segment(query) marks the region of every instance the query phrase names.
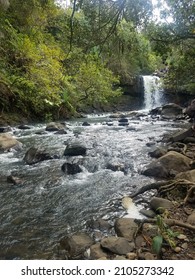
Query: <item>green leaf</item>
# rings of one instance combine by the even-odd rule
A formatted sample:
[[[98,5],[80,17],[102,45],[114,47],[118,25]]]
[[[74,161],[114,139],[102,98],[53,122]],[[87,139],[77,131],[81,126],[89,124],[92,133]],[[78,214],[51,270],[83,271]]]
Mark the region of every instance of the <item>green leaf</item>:
[[[153,239],[152,244],[152,248],[155,254],[156,253],[158,255],[160,253],[162,245],[163,240],[162,236],[158,235],[160,236],[155,236]]]

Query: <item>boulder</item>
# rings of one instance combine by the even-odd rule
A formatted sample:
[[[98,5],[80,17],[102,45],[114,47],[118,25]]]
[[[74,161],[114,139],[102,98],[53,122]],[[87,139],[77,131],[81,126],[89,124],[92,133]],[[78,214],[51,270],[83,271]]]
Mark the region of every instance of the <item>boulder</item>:
[[[191,139],[191,137],[194,138],[195,136],[195,130],[194,130],[191,128],[187,129],[185,129],[175,133],[168,139],[167,138],[167,142],[185,142],[185,139],[190,137]]]
[[[170,118],[177,117],[175,116],[182,115],[183,113],[183,108],[180,106],[174,103],[171,103],[167,104],[163,106],[162,107],[161,114],[163,117]]]
[[[67,162],[63,164],[61,168],[64,173],[68,175],[72,175],[82,172],[82,170],[79,165],[75,163],[76,164],[71,163],[67,163]]]
[[[172,175],[175,175],[181,172],[185,171],[190,170],[190,166],[191,160],[187,157],[179,153],[174,151],[171,151],[154,161],[150,163],[142,173],[143,175],[156,177],[161,178],[166,178]]]
[[[115,231],[119,237],[123,237],[127,239],[128,241],[132,241],[134,239],[134,235],[138,229],[138,225],[134,222],[134,219],[130,218],[120,218],[116,220],[114,225]]]
[[[46,131],[51,131],[49,132],[63,130],[65,129],[65,124],[60,123],[56,122],[52,122],[48,123],[46,127]]]
[[[1,133],[0,136],[0,150],[4,151],[8,150],[12,148],[17,149],[15,150],[21,149],[22,145],[22,143],[15,139],[11,134],[7,133]]]
[[[134,245],[130,244],[125,238],[121,237],[120,237],[110,236],[112,237],[107,237],[102,239],[101,244],[101,245],[103,248],[108,250],[113,253],[121,255],[124,255],[128,253],[133,251],[134,247]]]
[[[178,173],[175,177],[175,179],[184,179],[189,181],[195,183],[195,169],[189,171],[183,172]]]
[[[72,236],[61,239],[60,244],[63,249],[67,250],[71,257],[78,257],[82,255],[85,251],[86,249],[91,247],[94,243],[93,239],[87,234],[85,233],[76,233],[72,235]]]
[[[167,152],[168,151],[164,148],[159,147],[149,152],[148,155],[154,158],[158,158],[166,154]]]
[[[22,124],[18,126],[18,129],[24,130],[31,129],[31,127],[27,125],[23,124]]]
[[[153,197],[150,202],[150,205],[153,210],[158,212],[163,213],[165,209],[169,210],[170,209],[174,207],[172,206],[174,206],[172,202],[166,199],[157,197]]]
[[[97,243],[93,245],[90,248],[90,258],[95,260],[98,259],[106,257],[105,258],[107,257],[106,251],[105,253],[103,249],[100,244],[101,243]]]
[[[53,159],[53,158],[50,154],[45,151],[38,148],[32,147],[26,152],[26,153],[23,159],[26,163],[30,165],[43,161]]]
[[[67,145],[65,150],[64,153],[65,156],[74,156],[85,155],[87,150],[85,146],[81,144],[77,143],[72,143],[74,144],[69,144]]]

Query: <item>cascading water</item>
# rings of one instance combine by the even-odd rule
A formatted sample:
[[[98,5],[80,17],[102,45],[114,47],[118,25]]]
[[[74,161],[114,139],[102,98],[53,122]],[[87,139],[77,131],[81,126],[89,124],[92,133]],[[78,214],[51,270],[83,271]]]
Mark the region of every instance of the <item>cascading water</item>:
[[[161,106],[164,100],[163,92],[161,86],[160,78],[156,76],[146,75],[144,76],[143,76],[144,94],[144,109],[149,110],[150,110],[156,107]]]

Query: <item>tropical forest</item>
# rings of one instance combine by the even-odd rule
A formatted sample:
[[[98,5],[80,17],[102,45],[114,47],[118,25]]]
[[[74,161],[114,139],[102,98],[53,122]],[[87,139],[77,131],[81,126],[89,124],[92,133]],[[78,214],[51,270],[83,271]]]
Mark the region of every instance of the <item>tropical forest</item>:
[[[195,94],[195,83],[194,79],[195,55],[194,43],[195,33],[195,9],[193,0],[168,0],[162,1],[140,0],[77,0],[71,1],[35,0],[22,1],[18,0],[0,0],[0,110],[2,114],[11,113],[19,114],[32,119],[60,118],[75,115],[87,108],[100,107],[117,102],[118,97],[124,92],[124,85],[129,86],[135,85],[137,76],[164,70],[165,74],[163,80],[164,86],[170,94],[183,93]],[[158,10],[158,16],[154,13]]]

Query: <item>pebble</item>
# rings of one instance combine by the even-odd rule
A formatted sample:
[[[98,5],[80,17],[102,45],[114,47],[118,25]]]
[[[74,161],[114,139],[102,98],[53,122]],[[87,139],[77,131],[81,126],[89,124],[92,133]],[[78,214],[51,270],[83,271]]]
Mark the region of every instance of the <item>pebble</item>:
[[[132,260],[136,259],[137,255],[138,254],[131,252],[133,253],[127,253],[126,255],[127,259]]]
[[[177,254],[178,253],[181,251],[181,248],[179,247],[175,247],[174,250]]]
[[[187,236],[183,234],[180,234],[176,237],[181,240],[186,240],[187,238]]]

